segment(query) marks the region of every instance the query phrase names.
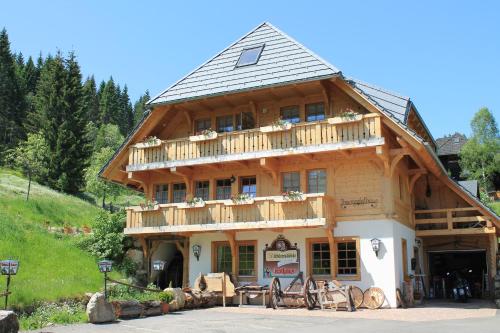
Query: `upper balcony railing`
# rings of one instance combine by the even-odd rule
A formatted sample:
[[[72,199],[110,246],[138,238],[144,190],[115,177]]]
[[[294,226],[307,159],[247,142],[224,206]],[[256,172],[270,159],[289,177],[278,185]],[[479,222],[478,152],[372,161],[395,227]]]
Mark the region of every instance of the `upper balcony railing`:
[[[358,115],[350,119],[337,117],[315,122],[300,123],[289,126],[269,126],[247,130],[215,134],[211,137],[195,136],[187,138],[170,140],[158,140],[147,143],[140,143],[131,147],[129,153],[129,164],[126,171],[134,171],[141,170],[140,165],[157,164],[151,168],[160,167],[168,167],[180,165],[189,165],[188,161],[197,161],[203,163],[213,163],[212,159],[230,155],[234,159],[248,159],[261,157],[259,153],[270,152],[270,157],[274,154],[284,154],[292,149],[307,152],[340,149],[344,147],[351,148],[347,143],[351,143],[355,146],[360,143],[367,143],[380,144],[381,132],[380,116],[372,113],[364,115]]]
[[[464,208],[447,209],[415,210],[416,236],[423,236],[450,235],[455,234],[476,234],[495,233],[495,228],[491,222],[481,215],[477,208],[471,207],[462,207]]]
[[[186,203],[159,204],[150,209],[138,207],[127,207],[127,222],[125,234],[192,232],[234,230],[244,230],[266,228],[304,227],[313,226],[322,226],[333,222],[333,199],[323,194],[304,194],[300,200],[286,200],[281,196],[259,197],[240,203],[235,203],[231,200],[212,200],[191,206]]]

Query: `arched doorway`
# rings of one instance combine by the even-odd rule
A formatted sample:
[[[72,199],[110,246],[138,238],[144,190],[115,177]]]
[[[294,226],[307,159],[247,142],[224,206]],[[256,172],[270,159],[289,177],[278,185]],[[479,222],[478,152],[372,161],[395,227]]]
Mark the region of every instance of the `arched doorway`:
[[[160,281],[160,285],[162,289],[168,287],[171,283],[171,286],[176,288],[178,287],[182,287],[183,279],[183,257],[181,251],[176,251],[166,270],[165,274],[163,274],[163,281]]]

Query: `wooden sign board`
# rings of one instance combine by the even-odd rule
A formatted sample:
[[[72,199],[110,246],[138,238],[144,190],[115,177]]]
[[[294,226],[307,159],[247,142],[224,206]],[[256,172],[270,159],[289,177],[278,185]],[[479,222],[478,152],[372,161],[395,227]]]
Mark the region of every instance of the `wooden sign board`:
[[[296,245],[292,246],[290,242],[282,235],[278,235],[278,236],[269,247],[267,244],[263,252],[264,264],[264,278],[270,278],[274,277],[285,278],[294,278],[300,271],[300,255],[299,250]]]

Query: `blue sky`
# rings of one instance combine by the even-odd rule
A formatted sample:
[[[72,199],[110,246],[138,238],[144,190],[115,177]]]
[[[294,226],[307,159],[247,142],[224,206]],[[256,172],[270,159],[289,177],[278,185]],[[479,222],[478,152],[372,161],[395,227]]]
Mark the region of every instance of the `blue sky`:
[[[54,1],[4,1],[0,8],[0,25],[7,28],[13,50],[23,52],[24,56],[52,53],[59,49],[65,51],[75,50],[84,75],[94,74],[97,80],[107,79],[111,74],[120,85],[127,84],[132,98],[136,98],[148,88],[153,96],[265,20],[269,21],[342,70],[344,74],[411,97],[435,138],[456,131],[470,133],[469,122],[475,111],[484,106],[489,107],[499,121],[500,99],[500,1],[281,1],[149,1]]]

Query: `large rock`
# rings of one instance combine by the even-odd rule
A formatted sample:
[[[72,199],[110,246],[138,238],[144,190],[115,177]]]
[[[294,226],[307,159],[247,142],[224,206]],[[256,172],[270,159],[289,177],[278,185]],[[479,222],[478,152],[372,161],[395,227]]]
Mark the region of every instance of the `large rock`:
[[[105,298],[103,293],[95,293],[91,298],[87,305],[86,313],[87,313],[90,323],[101,323],[112,322],[116,320],[115,312],[111,303],[107,302]]]
[[[19,324],[17,316],[13,311],[4,311],[0,310],[0,333],[17,333],[19,329]]]
[[[127,257],[133,261],[137,266],[138,268],[142,268],[144,263],[143,252],[139,250],[135,249],[128,249],[126,253],[126,257]]]
[[[167,288],[164,290],[165,292],[170,291],[174,296],[173,302],[169,303],[173,306],[172,311],[176,311],[184,308],[185,305],[186,297],[184,293],[181,288]]]

